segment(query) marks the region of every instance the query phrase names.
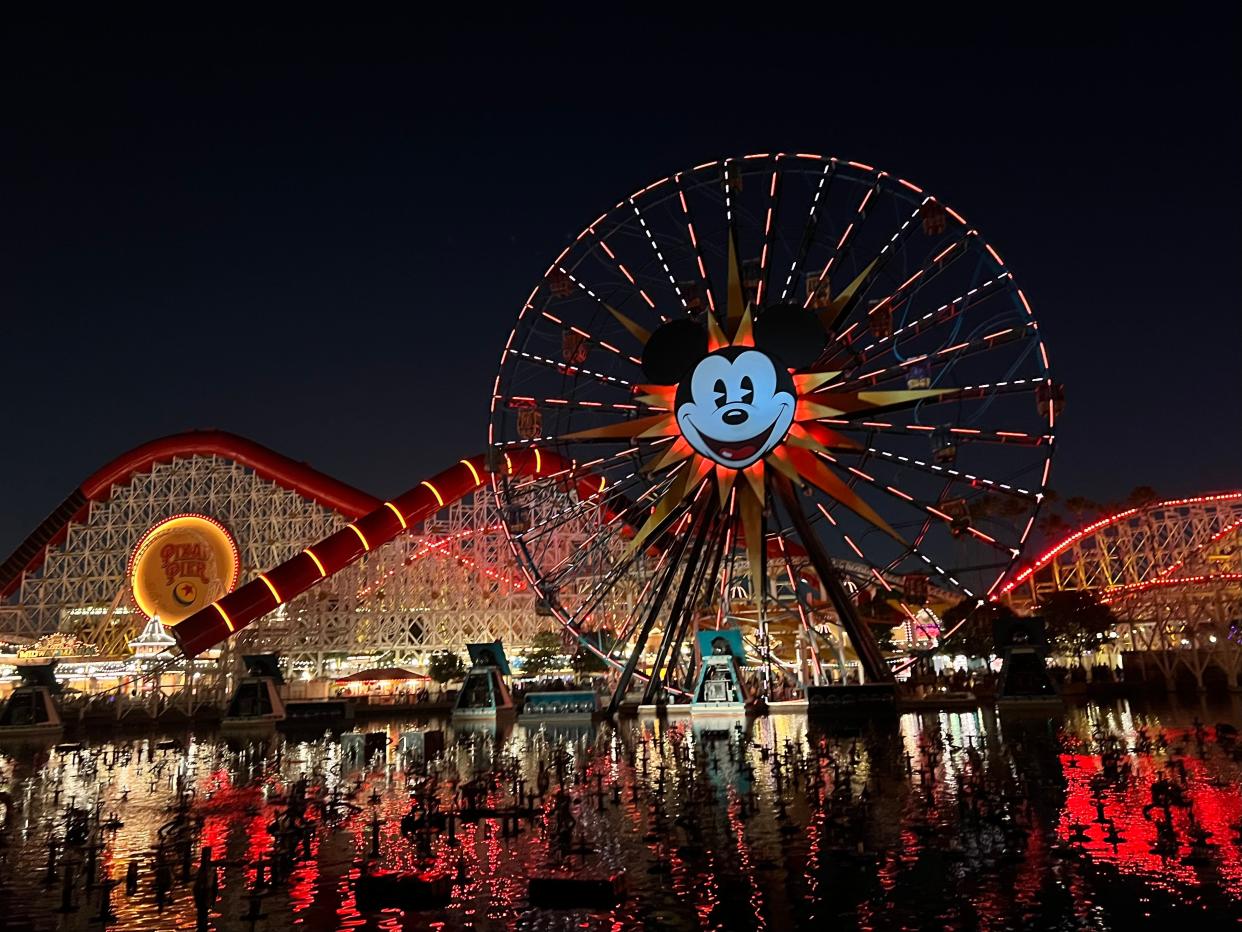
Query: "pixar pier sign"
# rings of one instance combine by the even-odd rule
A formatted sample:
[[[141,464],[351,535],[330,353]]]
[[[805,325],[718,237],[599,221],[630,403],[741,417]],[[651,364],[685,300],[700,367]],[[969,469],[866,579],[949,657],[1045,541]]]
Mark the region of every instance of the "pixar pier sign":
[[[159,522],[145,533],[134,548],[129,564],[128,575],[133,600],[140,611],[149,618],[157,617],[165,624],[175,624],[231,591],[236,586],[240,569],[239,551],[232,534],[219,522],[203,514],[179,514]]]

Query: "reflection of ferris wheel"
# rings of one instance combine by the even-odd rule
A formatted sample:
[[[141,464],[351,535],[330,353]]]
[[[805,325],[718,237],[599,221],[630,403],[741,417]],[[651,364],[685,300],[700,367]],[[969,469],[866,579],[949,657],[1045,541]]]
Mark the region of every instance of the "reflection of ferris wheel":
[[[819,679],[836,631],[869,679],[890,676],[859,603],[863,594],[898,623],[925,605],[928,586],[980,598],[990,594],[1017,556],[1029,533],[1048,474],[1059,397],[1030,307],[998,254],[963,218],[914,185],[865,165],[808,155],[764,154],[709,163],[649,184],[594,220],[554,262],[528,299],[504,351],[492,405],[491,439],[496,455],[532,448],[555,465],[533,480],[495,471],[495,486],[517,556],[550,610],[590,647],[605,628],[615,642],[608,659],[624,673],[614,705],[634,675],[648,681],[649,699],[661,688],[681,690],[693,674],[695,629],[739,624],[770,674],[781,668]],[[838,560],[862,568],[846,591]],[[569,504],[549,512],[547,500],[568,493]]]

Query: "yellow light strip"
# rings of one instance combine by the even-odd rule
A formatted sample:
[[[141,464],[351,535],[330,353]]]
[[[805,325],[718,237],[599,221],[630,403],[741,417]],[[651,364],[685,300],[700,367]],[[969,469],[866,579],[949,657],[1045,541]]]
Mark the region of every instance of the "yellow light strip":
[[[354,532],[361,542],[365,550],[369,552],[370,548],[369,543],[364,534],[352,523],[346,526]]]
[[[474,480],[475,485],[482,485],[482,480],[477,470],[471,462],[467,459],[463,459],[459,462],[465,465],[471,473]]]
[[[275,586],[265,574],[260,574],[258,578],[265,584],[273,596],[278,606],[282,601],[282,600]]]
[[[218,602],[211,603],[222,618],[230,632],[234,632],[235,628],[234,624],[226,612]]]
[[[513,474],[513,465],[511,460],[507,452],[504,456],[508,474],[511,475]]]
[[[541,462],[541,454],[540,450],[536,448],[534,451],[535,455],[535,471],[537,475],[541,472],[542,465]]]
[[[444,500],[434,485],[427,481],[422,481],[421,485],[426,487],[431,490],[439,506],[443,508]]]
[[[396,515],[402,528],[405,529],[408,527],[406,520],[397,507],[391,502],[386,501],[384,504]]]
[[[303,552],[309,556],[317,568],[321,578],[325,578],[327,574],[323,565],[319,559],[310,548],[306,548]]]

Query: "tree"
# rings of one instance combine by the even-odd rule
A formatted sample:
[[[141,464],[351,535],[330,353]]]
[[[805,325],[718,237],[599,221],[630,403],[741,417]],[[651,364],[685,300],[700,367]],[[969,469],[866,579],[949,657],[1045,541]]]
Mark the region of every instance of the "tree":
[[[947,632],[962,621],[961,627],[946,641],[949,651],[959,651],[968,657],[985,658],[996,652],[993,631],[994,624],[998,619],[1015,617],[1015,613],[1003,603],[986,602],[980,607],[976,598],[966,598],[945,611],[941,618],[942,629]]]
[[[1083,496],[1076,496],[1065,499],[1065,507],[1073,514],[1076,525],[1080,526],[1104,513],[1105,506]]]
[[[545,631],[537,634],[533,640],[531,649],[526,653],[522,667],[523,674],[527,676],[539,676],[562,667],[563,663],[562,658],[563,653],[560,635],[552,631]]]
[[[890,653],[896,650],[896,646],[894,638],[894,627],[886,624],[869,624],[868,626],[877,645],[882,652]]]
[[[576,674],[583,676],[606,672],[609,668],[608,664],[593,651],[580,643],[570,659],[570,666]],[[607,653],[615,643],[615,639],[609,632],[595,632],[584,636],[593,641],[600,651]]]
[[[1049,538],[1058,538],[1063,536],[1071,530],[1071,525],[1059,514],[1046,508],[1041,514],[1038,524],[1040,531]]]
[[[1039,611],[1044,620],[1048,641],[1059,649],[1073,654],[1081,664],[1084,652],[1096,649],[1114,640],[1112,633],[1118,623],[1117,618],[1109,607],[1099,602],[1092,592],[1079,590],[1062,590],[1051,594],[1039,603]],[[1090,667],[1087,672],[1090,679]]]
[[[428,667],[428,674],[433,680],[441,685],[462,678],[466,671],[466,667],[459,654],[449,651],[437,651],[431,656]]]
[[[610,666],[593,652],[583,647],[579,647],[571,657],[570,666],[576,675],[585,676],[607,672]]]
[[[1142,507],[1156,502],[1160,497],[1158,492],[1153,488],[1149,486],[1138,486],[1130,491],[1124,503],[1126,507]]]
[[[858,596],[858,609],[861,619],[868,627],[881,651],[890,652],[895,651],[894,628],[904,623],[907,617],[878,593],[865,588]]]

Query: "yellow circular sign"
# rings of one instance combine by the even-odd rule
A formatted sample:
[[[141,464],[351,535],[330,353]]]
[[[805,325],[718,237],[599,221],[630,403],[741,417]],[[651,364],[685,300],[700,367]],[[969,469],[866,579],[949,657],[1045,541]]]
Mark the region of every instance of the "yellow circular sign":
[[[234,589],[240,572],[239,552],[233,537],[223,525],[211,518],[197,514],[182,514],[161,521],[142,536],[131,556],[128,574],[134,602],[147,617],[158,616],[163,623],[172,625],[193,614]]]

